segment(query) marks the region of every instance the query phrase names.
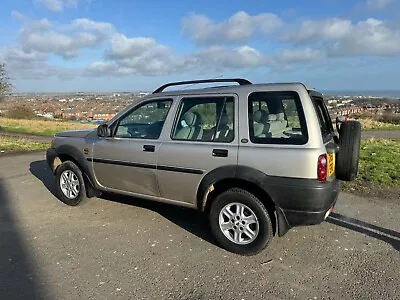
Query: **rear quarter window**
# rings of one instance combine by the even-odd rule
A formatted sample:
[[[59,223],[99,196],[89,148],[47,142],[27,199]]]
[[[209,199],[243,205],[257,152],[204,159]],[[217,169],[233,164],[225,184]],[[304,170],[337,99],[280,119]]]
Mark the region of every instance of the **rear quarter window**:
[[[303,144],[307,143],[308,139],[307,127],[301,102],[298,93],[293,91],[274,91],[272,92],[254,92],[249,95],[248,100],[249,130],[250,139],[253,143],[260,144]]]

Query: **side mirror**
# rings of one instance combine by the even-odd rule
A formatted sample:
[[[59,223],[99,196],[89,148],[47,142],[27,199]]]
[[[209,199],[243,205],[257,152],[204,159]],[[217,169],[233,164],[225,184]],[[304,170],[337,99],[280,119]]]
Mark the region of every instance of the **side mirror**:
[[[110,130],[107,124],[102,124],[97,127],[97,135],[100,137],[106,137],[110,136]]]

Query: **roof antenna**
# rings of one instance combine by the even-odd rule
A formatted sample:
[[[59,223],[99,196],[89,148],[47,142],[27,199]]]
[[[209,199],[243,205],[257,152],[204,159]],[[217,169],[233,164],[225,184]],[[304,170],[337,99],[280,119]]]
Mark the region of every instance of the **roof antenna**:
[[[195,83],[190,85],[189,85],[184,88],[182,88],[182,90],[186,90],[186,89],[191,87],[192,86],[199,84],[200,83]],[[210,79],[216,79],[224,77],[224,75],[222,74],[213,78]]]

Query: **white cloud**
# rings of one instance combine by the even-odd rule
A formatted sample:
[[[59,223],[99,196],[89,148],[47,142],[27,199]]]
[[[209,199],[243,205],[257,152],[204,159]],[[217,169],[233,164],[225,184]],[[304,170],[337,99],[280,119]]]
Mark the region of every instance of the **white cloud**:
[[[122,76],[130,74],[149,75],[164,75],[176,73],[193,72],[201,73],[213,71],[221,71],[229,69],[252,69],[264,67],[278,68],[321,60],[325,55],[323,51],[310,49],[294,50],[284,50],[273,55],[267,55],[254,48],[247,46],[242,46],[234,48],[226,48],[219,46],[211,46],[188,55],[184,56],[175,54],[171,49],[165,46],[158,44],[154,41],[153,45],[142,48],[138,48],[142,51],[127,51],[130,48],[120,47],[125,50],[118,53],[125,55],[113,56],[107,55],[105,60],[96,62],[89,65],[85,72],[88,74]],[[127,37],[129,46],[131,41]]]
[[[118,73],[118,65],[114,62],[113,62],[96,61],[88,65],[86,69],[86,74],[91,74],[91,75],[95,74],[100,75],[111,75],[109,74],[117,75]]]
[[[117,33],[112,37],[110,42],[111,46],[107,54],[110,58],[126,58],[135,57],[139,56],[156,45],[156,41],[151,38],[143,37],[127,38],[124,34]]]
[[[161,75],[171,73],[175,73],[181,71],[185,71],[189,65],[186,65],[186,61],[184,57],[179,57],[178,55],[174,54],[172,50],[165,46],[161,45],[157,45],[137,56],[135,56],[122,60],[118,61],[119,65],[124,67],[128,67],[134,69],[137,73],[147,75]]]
[[[166,46],[159,44],[153,39],[140,37],[138,38],[125,38],[120,36],[118,42],[111,43],[111,47],[106,53],[105,57],[107,61],[105,62],[98,62],[90,66],[89,70],[104,68],[109,72],[120,75],[123,74],[160,75],[185,71],[191,69],[195,62],[193,58],[189,57],[179,56]]]
[[[114,26],[110,23],[104,22],[99,22],[95,21],[85,18],[78,18],[80,19],[75,19],[71,21],[72,28],[75,29],[83,30],[92,31],[108,36],[112,34],[115,30]]]
[[[185,35],[197,45],[208,45],[184,54],[178,54],[174,49],[159,43],[154,37],[140,36],[131,36],[119,32],[112,23],[100,22],[85,18],[74,19],[66,24],[51,22],[47,19],[31,20],[15,10],[11,15],[22,24],[17,44],[0,53],[0,60],[6,61],[14,71],[24,77],[58,76],[124,76],[132,74],[149,76],[190,73],[207,73],[216,71],[261,68],[288,69],[294,66],[321,63],[341,57],[356,56],[389,56],[400,55],[400,30],[383,21],[372,18],[355,23],[345,19],[331,18],[316,20],[309,19],[285,25],[273,14],[262,14],[251,16],[243,12],[238,12],[226,21],[216,23],[203,16],[191,15],[183,21],[182,29]],[[102,52],[85,66],[69,69],[49,64],[49,57],[54,54],[66,59],[78,57],[84,49],[96,49]],[[251,45],[251,38],[257,34],[264,38],[268,37],[269,49],[278,49],[264,52]],[[279,36],[276,34],[278,30],[283,34]]]
[[[220,23],[215,23],[207,17],[202,15],[191,14],[182,20],[181,28],[182,34],[190,40],[197,44],[204,45],[230,43],[239,43],[247,41],[256,31],[262,34],[267,35],[272,33],[282,25],[282,21],[276,14],[266,13],[252,16],[243,11],[239,11],[227,20]]]
[[[400,55],[400,29],[391,27],[384,21],[372,18],[357,23],[353,23],[349,20],[331,18],[324,20],[305,20],[296,28],[289,28],[282,39],[293,46],[298,46],[298,44],[305,44],[309,47],[316,47],[327,52],[328,56],[381,56]]]
[[[46,19],[36,20],[27,20],[22,14],[17,15],[22,22],[21,29],[19,35],[19,41],[22,48],[26,51],[36,51],[49,54],[51,53],[59,55],[66,59],[72,58],[78,56],[80,51],[85,48],[91,48],[99,46],[109,38],[115,28],[109,23],[97,22],[87,19],[78,19],[72,20],[70,24],[57,26]]]
[[[28,63],[41,61],[45,61],[47,59],[47,55],[39,52],[31,51],[27,52],[22,49],[18,47],[12,47],[5,52],[4,56],[4,60],[11,63],[15,62]]]
[[[44,6],[47,9],[54,12],[59,12],[63,11],[65,7],[67,7],[76,8],[79,0],[34,0],[34,2]]]
[[[32,33],[26,36],[23,41],[22,44],[24,48],[41,52],[46,53],[51,53],[58,54],[64,58],[72,58],[78,56],[80,49],[93,47],[99,44],[99,39],[94,35],[90,33],[82,32],[71,36],[51,31],[44,33]]]
[[[355,25],[352,30],[351,33],[342,39],[338,40],[331,48],[331,54],[339,56],[365,56],[369,55],[378,56],[387,56],[400,55],[400,30],[393,30],[387,26],[384,22],[376,19],[370,18]]]
[[[344,37],[348,35],[352,28],[352,24],[350,20],[346,20],[337,18],[330,18],[323,20],[305,20],[298,25],[300,26],[294,25],[284,34],[283,39],[284,40],[292,42],[308,42],[318,40],[336,40]]]
[[[34,51],[26,51],[19,47],[12,47],[4,51],[0,51],[0,60],[7,62],[7,68],[11,77],[21,79],[46,79],[50,77],[58,77],[64,79],[68,79],[79,75],[79,70],[75,69],[71,69],[54,66],[49,65],[47,61],[49,55]]]
[[[122,75],[132,74],[153,75],[166,74],[185,70],[195,63],[190,58],[177,55],[168,47],[157,43],[155,39],[148,37],[129,37],[117,32],[111,23],[99,22],[84,18],[72,20],[69,24],[55,24],[46,19],[36,20],[30,20],[18,12],[12,14],[22,23],[18,38],[19,44],[17,48],[7,50],[2,56],[8,55],[6,61],[11,61],[16,70],[23,70],[22,65],[30,60],[27,72],[34,74],[33,68],[40,68],[44,70],[52,70],[51,74],[56,70],[60,70],[61,74],[82,75]],[[65,73],[61,68],[55,67],[51,68],[47,64],[47,59],[51,53],[66,59],[77,57],[84,48],[96,48],[103,45],[108,45],[108,49],[104,53],[104,60],[95,62],[80,70],[69,70]]]
[[[320,50],[310,49],[312,48],[307,48],[305,49],[285,49],[280,52],[274,56],[274,61],[277,63],[281,64],[302,63],[307,62],[305,63],[311,62],[318,61],[325,57],[325,52]]]
[[[200,66],[198,67],[207,68],[223,69],[228,68],[243,68],[258,67],[265,66],[267,62],[267,58],[261,53],[257,50],[248,46],[244,46],[232,49],[223,48],[219,46],[211,46],[211,47],[201,50],[194,54],[193,56]]]
[[[392,0],[367,0],[366,4],[367,8],[374,10],[379,10],[387,8],[392,2]]]
[[[14,10],[11,12],[11,16],[16,19],[20,21],[23,21],[25,17],[23,14],[18,11]]]

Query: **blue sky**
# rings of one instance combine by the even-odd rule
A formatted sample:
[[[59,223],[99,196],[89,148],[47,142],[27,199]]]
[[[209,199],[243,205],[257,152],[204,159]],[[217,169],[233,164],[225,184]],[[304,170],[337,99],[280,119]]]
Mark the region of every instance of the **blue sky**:
[[[399,89],[398,78],[400,74],[400,1],[392,0],[247,1],[243,1],[129,0],[14,0],[3,1],[0,13],[0,62],[5,62],[17,92],[133,91],[153,89],[168,81],[218,77],[245,77],[255,82],[290,81],[301,81],[320,90],[378,90]]]

